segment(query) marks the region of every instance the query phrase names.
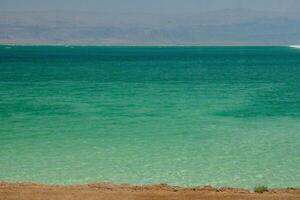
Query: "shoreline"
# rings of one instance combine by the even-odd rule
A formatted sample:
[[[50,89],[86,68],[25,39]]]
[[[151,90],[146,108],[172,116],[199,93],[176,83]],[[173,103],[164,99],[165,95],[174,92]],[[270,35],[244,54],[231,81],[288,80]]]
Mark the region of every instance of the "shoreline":
[[[255,199],[260,200],[283,199],[287,200],[294,199],[300,199],[300,188],[274,189],[270,189],[262,193],[256,193],[252,191],[244,189],[221,187],[223,188],[214,188],[210,186],[200,187],[185,187],[171,186],[166,184],[150,185],[138,186],[126,184],[119,185],[110,183],[97,183],[82,185],[70,185],[66,186],[60,185],[51,185],[20,182],[0,182],[0,200],[5,200],[16,199],[20,200],[51,199],[63,200],[68,199],[84,199],[88,200],[101,199],[113,200],[148,199],[156,200],[167,199],[207,199],[211,200],[224,199],[242,199],[246,200]]]
[[[79,44],[73,43],[67,44],[43,43],[37,44],[39,43],[1,43],[0,41],[0,46],[25,46],[42,47],[46,46],[47,47],[76,47],[287,47],[294,48],[292,47],[296,45],[282,44],[158,44],[107,44]]]

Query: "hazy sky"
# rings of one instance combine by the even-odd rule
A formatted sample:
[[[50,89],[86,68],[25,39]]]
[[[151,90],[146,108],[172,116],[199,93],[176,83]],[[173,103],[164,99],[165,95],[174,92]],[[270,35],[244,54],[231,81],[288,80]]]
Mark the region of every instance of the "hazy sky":
[[[203,11],[224,9],[241,8],[245,8],[257,10],[280,11],[288,12],[291,11],[300,11],[300,0],[0,0],[0,10],[19,10],[41,11],[50,10],[86,11],[117,12],[155,12],[159,13],[168,12],[181,12],[185,13],[190,12],[198,12]]]
[[[128,45],[162,44],[207,45],[250,45],[277,45],[300,44],[300,0],[0,0],[0,43],[55,44]],[[204,13],[207,11],[214,11],[216,12]]]

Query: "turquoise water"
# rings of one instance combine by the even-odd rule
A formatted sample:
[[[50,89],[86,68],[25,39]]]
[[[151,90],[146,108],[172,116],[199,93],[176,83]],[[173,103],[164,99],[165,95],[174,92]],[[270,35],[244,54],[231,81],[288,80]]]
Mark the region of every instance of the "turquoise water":
[[[300,187],[300,50],[286,47],[62,47],[0,46],[0,181],[29,181],[53,184],[72,184],[108,181],[112,182],[137,184],[164,183],[183,186],[206,185],[252,188],[258,185],[266,185],[270,187]]]

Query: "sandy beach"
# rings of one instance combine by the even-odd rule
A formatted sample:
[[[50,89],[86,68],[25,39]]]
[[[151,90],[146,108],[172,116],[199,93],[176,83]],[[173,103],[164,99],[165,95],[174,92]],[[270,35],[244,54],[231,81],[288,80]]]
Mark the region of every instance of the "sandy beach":
[[[190,188],[174,187],[163,184],[158,185],[144,186],[116,185],[109,183],[101,183],[84,185],[68,186],[51,186],[28,183],[6,183],[2,182],[0,185],[0,200],[72,200],[94,200],[98,199],[113,200],[133,200],[131,199],[140,200],[154,200],[171,199],[175,200],[184,199],[188,200],[192,199],[223,200],[282,200],[293,200],[300,199],[300,189],[273,189],[260,194],[241,189],[221,188],[217,189],[210,187],[196,188]]]

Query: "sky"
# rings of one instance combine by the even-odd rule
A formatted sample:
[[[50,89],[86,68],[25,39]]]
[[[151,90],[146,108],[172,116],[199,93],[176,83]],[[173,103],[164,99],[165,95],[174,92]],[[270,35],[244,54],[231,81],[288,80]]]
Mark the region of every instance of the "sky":
[[[300,0],[0,0],[0,10],[9,11],[50,11],[54,10],[77,11],[90,11],[111,12],[116,13],[120,12],[125,13],[129,12],[168,13],[172,12],[183,13],[192,13],[204,11],[212,11],[226,9],[245,8],[255,10],[277,11],[284,12],[293,12],[300,11]]]
[[[29,44],[58,44],[125,45],[172,44],[195,45],[277,45],[300,44],[300,0],[0,0],[0,43]]]

